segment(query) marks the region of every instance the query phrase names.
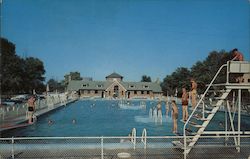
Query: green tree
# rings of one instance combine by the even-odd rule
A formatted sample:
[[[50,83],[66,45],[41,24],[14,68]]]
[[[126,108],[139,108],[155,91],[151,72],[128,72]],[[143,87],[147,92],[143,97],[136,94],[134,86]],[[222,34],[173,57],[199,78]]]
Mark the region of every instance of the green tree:
[[[187,87],[185,88],[189,89],[190,82],[189,82],[191,75],[191,74],[188,68],[180,67],[179,67],[170,75],[168,75],[164,78],[162,83],[161,84],[161,85],[164,95],[174,95],[177,88],[178,94],[178,96],[180,96],[182,87]]]
[[[70,73],[65,75],[64,78],[64,85],[67,86],[70,80],[82,80],[82,79],[79,72],[75,71],[76,72],[70,72]]]
[[[152,82],[151,79],[151,77],[146,75],[143,75],[141,81],[142,82]]]
[[[232,59],[232,53],[227,52],[224,50],[218,51],[220,52],[214,51],[210,52],[208,56],[205,60],[201,61],[197,61],[191,68],[191,72],[189,69],[181,67],[176,69],[171,75],[166,76],[161,84],[164,95],[167,95],[167,92],[170,96],[175,94],[176,87],[179,93],[178,96],[182,95],[181,94],[181,90],[182,86],[184,86],[188,89],[190,90],[190,78],[194,78],[196,81],[198,85],[198,89],[197,89],[199,94],[203,93],[206,88],[206,85],[209,84],[221,66],[231,59]],[[225,83],[226,79],[226,69],[224,69],[219,75],[216,79],[215,83]]]
[[[219,51],[221,52],[214,51],[210,52],[210,53],[207,58],[203,61],[199,61],[195,64],[192,66],[191,71],[192,77],[197,81],[198,87],[198,93],[203,93],[206,87],[206,84],[209,84],[221,66],[231,59],[232,59],[232,54],[230,53],[228,53],[223,50]],[[216,80],[215,83],[225,83],[226,79],[226,69],[224,69],[219,75]]]
[[[43,81],[46,79],[43,76],[45,72],[44,66],[42,61],[37,58],[31,57],[29,57],[23,60],[23,66],[24,72],[23,81],[24,81],[26,85],[25,86],[25,92],[29,92],[31,93],[33,89],[41,91],[43,91],[45,90],[45,86],[41,87],[43,85]]]
[[[23,74],[22,65],[22,61],[20,57],[16,55],[15,49],[15,45],[7,40],[8,39],[1,38],[1,82],[1,89],[2,93],[9,94],[13,94],[18,92],[22,90],[22,84],[23,86],[22,79],[22,72]]]
[[[44,90],[45,88],[44,83],[43,85],[44,78],[43,76],[45,72],[43,64],[43,62],[36,58],[31,57],[24,59],[20,58],[17,54],[16,56],[15,46],[13,43],[8,41],[7,39],[1,38],[1,47],[2,51],[1,56],[1,88],[2,94],[7,94],[28,93],[32,93],[32,90],[35,89],[39,92]]]
[[[56,90],[60,92],[62,92],[66,89],[65,88],[62,82],[60,82],[52,78],[53,79],[48,80],[47,84],[49,85],[50,89],[50,91],[56,91]]]

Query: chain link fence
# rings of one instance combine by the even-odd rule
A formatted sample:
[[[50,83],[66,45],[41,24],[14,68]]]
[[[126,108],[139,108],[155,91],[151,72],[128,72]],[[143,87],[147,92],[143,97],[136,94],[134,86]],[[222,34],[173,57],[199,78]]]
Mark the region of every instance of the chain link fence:
[[[46,158],[61,158],[101,159],[117,159],[121,158],[140,159],[183,159],[183,148],[172,144],[172,141],[183,140],[183,136],[175,136],[153,137],[147,136],[149,137],[136,137],[136,141],[129,137],[43,137],[21,138],[0,138],[0,158],[16,158],[20,159],[29,158],[35,159]],[[250,136],[241,136],[241,144],[239,153],[234,145],[232,136],[202,136],[198,143],[193,147],[187,157],[189,159],[225,158],[240,159],[245,158],[247,159],[250,155]]]

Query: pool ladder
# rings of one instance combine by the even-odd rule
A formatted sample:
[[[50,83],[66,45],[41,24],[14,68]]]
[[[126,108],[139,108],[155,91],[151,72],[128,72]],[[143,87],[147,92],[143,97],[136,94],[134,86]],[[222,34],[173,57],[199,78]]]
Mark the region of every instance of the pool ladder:
[[[141,142],[144,144],[144,149],[146,149],[147,137],[147,132],[145,128],[144,127],[142,134]]]
[[[134,146],[134,150],[135,150],[136,144],[136,128],[133,128],[132,131],[131,142],[132,142]]]
[[[147,137],[147,132],[145,128],[144,128],[142,132],[141,142],[144,144],[144,149],[146,149]],[[133,128],[132,131],[131,142],[133,143],[134,149],[135,151],[136,143],[136,128]]]

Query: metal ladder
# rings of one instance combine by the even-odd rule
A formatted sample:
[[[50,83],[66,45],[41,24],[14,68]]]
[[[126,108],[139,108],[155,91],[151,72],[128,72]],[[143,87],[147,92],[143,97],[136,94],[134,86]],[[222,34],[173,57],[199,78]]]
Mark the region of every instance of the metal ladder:
[[[237,62],[228,61],[227,64],[222,65],[215,75],[214,77],[203,94],[184,125],[183,129],[183,133],[184,141],[180,141],[178,145],[182,145],[181,149],[184,149],[184,159],[186,159],[186,156],[191,150],[197,142],[200,137],[203,133],[206,128],[224,102],[232,90],[236,88],[241,89],[247,89],[250,85],[249,83],[246,88],[245,87],[245,84],[241,84],[229,83],[229,74],[232,73],[250,73],[250,63],[245,61],[241,62],[237,61]],[[221,70],[226,67],[227,67],[227,76],[226,83],[222,84],[214,84],[215,81]],[[205,96],[211,96],[211,93],[217,96],[212,96],[213,100],[210,100],[210,105],[209,107],[205,107],[204,100],[205,100]],[[224,86],[222,90],[221,86]],[[217,89],[213,89],[213,88],[217,88]],[[218,89],[219,86],[220,88]],[[211,108],[209,109],[206,108]]]
[[[186,128],[185,131],[186,134],[190,134],[188,135],[193,137],[189,138],[189,140],[188,142],[186,141],[188,145],[187,144],[187,148],[184,153],[189,153],[191,149],[195,144],[198,140],[200,136],[201,136],[205,129],[213,118],[216,113],[219,109],[220,107],[231,91],[230,89],[225,92],[224,92],[217,101],[215,105],[213,106],[212,110],[203,109],[203,110],[198,109],[194,112],[196,112],[187,123],[188,126],[195,128],[193,129],[198,129],[195,133],[190,129]],[[200,115],[200,113],[202,113],[207,114],[204,116]],[[202,121],[201,125],[197,122]],[[195,136],[192,136],[193,134]],[[195,120],[196,122],[193,121]],[[200,108],[199,106],[198,108]],[[185,140],[185,138],[183,139]],[[185,141],[184,142],[185,145]]]

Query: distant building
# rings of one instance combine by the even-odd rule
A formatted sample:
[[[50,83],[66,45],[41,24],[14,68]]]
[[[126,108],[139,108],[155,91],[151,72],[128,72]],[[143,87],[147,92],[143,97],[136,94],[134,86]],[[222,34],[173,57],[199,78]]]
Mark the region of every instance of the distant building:
[[[82,77],[82,80],[85,81],[93,81],[92,77]]]
[[[88,80],[90,81],[82,80],[71,80],[68,85],[67,90],[70,91],[75,91],[79,92],[80,97],[92,97],[111,98],[124,98],[128,99],[133,98],[160,98],[162,95],[162,91],[159,83],[153,82],[124,82],[123,80],[123,76],[119,75],[119,74],[114,72],[106,77],[106,81],[94,81]]]

